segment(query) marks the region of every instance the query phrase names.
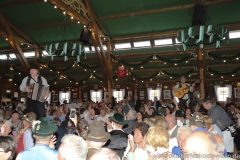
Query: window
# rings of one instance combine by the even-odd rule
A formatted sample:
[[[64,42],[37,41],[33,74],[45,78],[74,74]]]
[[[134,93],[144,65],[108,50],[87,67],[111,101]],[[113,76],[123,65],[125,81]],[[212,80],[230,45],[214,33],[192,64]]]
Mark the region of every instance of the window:
[[[138,42],[133,42],[134,47],[150,47],[151,45],[150,46],[150,41],[140,41]]]
[[[35,56],[35,52],[33,51],[31,52],[25,52],[24,55],[26,58],[29,57],[34,57]]]
[[[157,97],[158,100],[160,100],[161,94],[161,88],[151,89],[153,88],[147,88],[148,94],[148,100],[154,100],[154,97]]]
[[[240,31],[239,30],[237,31],[230,31],[229,34],[229,38],[232,39],[236,38],[240,38]]]
[[[170,38],[166,39],[162,39],[154,40],[154,44],[157,46],[162,45],[167,45],[172,44],[172,39]]]
[[[130,49],[131,47],[131,46],[130,42],[126,43],[121,43],[115,44],[115,48],[118,49]]]
[[[232,85],[226,85],[224,86],[216,85],[214,86],[216,95],[218,101],[226,101],[226,98],[229,97],[231,98],[232,94]]]
[[[228,96],[228,87],[219,87],[217,91],[218,96],[218,100],[221,101],[225,101]]]
[[[69,101],[71,97],[70,94],[71,96],[71,91],[67,91],[67,92],[60,91],[59,94],[59,98],[60,104],[67,103],[69,103]]]
[[[121,91],[113,91],[113,95],[115,99],[116,97],[118,103],[120,101],[123,99],[123,92]]]
[[[90,92],[91,100],[94,102],[98,102],[96,101],[100,102],[102,99],[102,90],[94,91],[95,90],[90,90]]]

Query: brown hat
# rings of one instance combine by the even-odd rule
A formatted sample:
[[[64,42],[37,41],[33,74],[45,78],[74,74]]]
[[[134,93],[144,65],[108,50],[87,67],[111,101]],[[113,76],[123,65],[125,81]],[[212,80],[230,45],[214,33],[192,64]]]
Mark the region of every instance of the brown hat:
[[[199,127],[205,127],[205,122],[203,117],[201,113],[197,112],[193,114],[193,116],[190,121],[190,125],[193,125]]]
[[[106,132],[102,122],[96,121],[95,121],[91,123],[89,127],[88,131],[85,132],[83,131],[81,136],[85,139],[90,141],[101,142],[106,142],[109,138],[110,140],[111,135],[107,132]]]
[[[35,113],[31,112],[28,113],[28,114],[24,116],[24,120],[25,120],[29,123],[31,123],[36,120],[37,117]]]

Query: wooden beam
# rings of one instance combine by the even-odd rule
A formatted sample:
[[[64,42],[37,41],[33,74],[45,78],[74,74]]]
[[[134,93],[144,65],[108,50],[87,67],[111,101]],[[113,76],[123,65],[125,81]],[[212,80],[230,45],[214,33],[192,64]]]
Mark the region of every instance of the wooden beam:
[[[158,32],[155,32],[143,34],[135,34],[123,36],[120,36],[112,37],[112,41],[115,42],[120,42],[136,40],[144,40],[149,39],[147,40],[153,39],[160,38],[158,39],[165,38],[176,38],[176,36],[180,31],[180,29],[176,30],[174,30]],[[233,23],[229,24],[218,24],[224,26],[229,30],[240,30],[240,23]]]
[[[72,17],[78,21],[79,21],[83,24],[85,25],[89,25],[89,24],[88,20],[74,10],[69,6],[64,3],[63,1],[59,0],[48,0],[48,2],[52,3],[52,4],[57,6],[57,7],[63,11],[67,12],[65,13]]]
[[[0,13],[0,17],[1,21],[0,22],[2,26],[7,33],[8,37],[8,41],[12,49],[20,63],[21,63],[22,69],[25,73],[28,73],[28,68],[29,70],[30,66],[21,49],[9,25],[7,24],[9,24],[5,18],[2,13]]]
[[[29,30],[34,29],[45,28],[50,27],[61,26],[63,22],[55,22],[53,23],[45,24],[41,24],[37,25],[29,26],[18,28],[21,30]],[[67,24],[77,24],[78,22],[74,20],[72,21],[67,22]]]
[[[3,3],[4,4],[0,4],[0,8],[3,8],[10,7],[24,5],[33,3],[42,2],[44,1],[42,0],[18,0],[18,1]]]
[[[90,19],[92,23],[92,32],[93,30],[92,37],[95,49],[95,52],[99,52],[98,54],[100,59],[98,60],[101,61],[106,72],[104,73],[103,71],[103,75],[107,75],[108,79],[108,80],[110,83],[111,87],[113,87],[113,81],[111,75],[111,69],[110,71],[108,64],[107,66],[107,62],[106,55],[105,55],[102,43],[99,32],[99,29],[96,21],[94,15],[93,10],[92,10],[90,5],[89,0],[84,0],[85,3],[88,10],[88,11],[90,18]],[[98,49],[99,46],[100,52]]]
[[[111,55],[111,43],[109,42],[107,42],[107,65],[108,65],[110,70],[112,71],[112,61],[111,58],[112,60]],[[112,103],[112,99],[113,93],[112,92],[113,86],[109,83],[111,83],[108,79],[108,87],[107,85],[108,91],[108,102],[111,103]],[[108,75],[112,77],[112,73],[114,72],[110,72],[110,75]]]
[[[156,9],[152,10],[141,11],[137,12],[126,13],[122,14],[114,15],[99,17],[100,20],[105,20],[121,18],[128,17],[143,15],[149,14],[153,14],[162,12],[166,12],[178,10],[188,9],[194,7],[194,5],[193,4],[189,4],[187,5],[177,6],[165,8]],[[209,2],[205,2],[205,5],[210,6],[208,5],[213,5],[223,3],[227,3],[236,1],[238,0],[216,0]]]

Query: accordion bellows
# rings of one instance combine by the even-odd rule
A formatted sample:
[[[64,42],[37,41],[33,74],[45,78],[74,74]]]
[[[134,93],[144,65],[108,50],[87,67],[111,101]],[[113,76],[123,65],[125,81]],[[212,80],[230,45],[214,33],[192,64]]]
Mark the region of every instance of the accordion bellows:
[[[31,100],[36,100],[42,102],[44,102],[46,99],[49,93],[49,87],[46,85],[39,85],[38,83],[34,83],[29,85],[30,91],[31,92],[29,92],[27,97],[33,99]]]

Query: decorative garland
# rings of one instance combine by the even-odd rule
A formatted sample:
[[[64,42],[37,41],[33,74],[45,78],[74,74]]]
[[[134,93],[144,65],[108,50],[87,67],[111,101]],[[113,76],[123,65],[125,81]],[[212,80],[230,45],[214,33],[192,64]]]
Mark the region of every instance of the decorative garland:
[[[234,56],[231,56],[227,57],[229,56],[223,57],[222,57],[213,53],[209,52],[205,53],[208,54],[206,55],[216,59],[231,59],[236,58],[240,56],[240,53],[239,53]]]
[[[210,68],[207,68],[208,71],[215,74],[220,75],[229,75],[237,73],[240,69],[240,67],[237,67],[236,69],[230,72],[226,73],[219,73],[219,72],[214,70]]]
[[[191,58],[193,58],[191,57],[195,55],[193,54],[191,54],[184,57],[178,60],[171,60],[160,56],[156,54],[154,54],[148,57],[147,59],[142,62],[138,64],[131,64],[127,62],[120,58],[118,58],[112,54],[111,53],[111,57],[119,63],[120,63],[126,66],[131,67],[138,67],[142,66],[146,64],[152,60],[157,60],[155,59],[161,60],[165,62],[172,63],[179,62],[183,62]]]

